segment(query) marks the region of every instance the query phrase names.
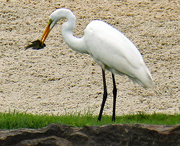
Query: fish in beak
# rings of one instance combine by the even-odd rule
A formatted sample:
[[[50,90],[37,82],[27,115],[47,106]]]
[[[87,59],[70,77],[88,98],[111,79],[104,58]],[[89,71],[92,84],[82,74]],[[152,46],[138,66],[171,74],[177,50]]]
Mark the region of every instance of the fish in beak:
[[[26,46],[25,50],[28,50],[26,49],[31,48],[37,50],[44,48],[46,46],[45,43],[44,43],[51,29],[50,30],[50,26],[52,22],[52,20],[50,19],[46,28],[41,38],[41,40],[37,40],[32,42],[31,43],[30,45]]]
[[[31,44],[25,47],[25,51],[26,50],[29,48],[36,49],[34,50],[39,50],[45,47],[46,46],[44,42],[43,46],[42,43],[40,40],[36,40],[36,41],[31,42]]]

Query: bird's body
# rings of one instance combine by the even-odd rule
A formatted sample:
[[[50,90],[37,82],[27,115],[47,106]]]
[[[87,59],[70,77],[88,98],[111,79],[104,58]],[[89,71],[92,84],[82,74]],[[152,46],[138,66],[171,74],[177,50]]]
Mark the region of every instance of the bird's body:
[[[99,65],[115,74],[126,75],[135,82],[136,82],[143,86],[144,87],[150,87],[152,86],[152,82],[150,73],[144,62],[142,57],[140,53],[132,42],[123,34],[119,31],[103,21],[102,21],[97,20],[93,21],[86,27],[85,32],[84,39],[85,37],[86,46],[88,51],[87,51],[94,59]]]
[[[62,26],[62,35],[64,40],[69,47],[78,52],[82,53],[86,53],[92,56],[92,57],[102,68],[103,74],[104,94],[103,101],[100,112],[98,120],[101,120],[101,116],[107,96],[105,76],[105,69],[106,69],[112,72],[114,89],[113,92],[115,102],[116,96],[116,88],[114,74],[127,75],[133,82],[138,83],[144,87],[152,87],[153,84],[150,72],[145,63],[140,53],[133,43],[122,33],[105,22],[99,20],[95,20],[89,23],[86,28],[84,32],[84,36],[81,38],[77,38],[73,36],[73,30],[75,26],[75,22],[76,18],[74,14],[68,9],[61,8],[56,10],[50,15],[50,19],[47,27],[41,39],[42,42],[44,43],[45,40],[50,31],[60,19],[65,18],[67,19],[67,22],[64,22]],[[113,109],[114,119],[115,121],[115,106]]]

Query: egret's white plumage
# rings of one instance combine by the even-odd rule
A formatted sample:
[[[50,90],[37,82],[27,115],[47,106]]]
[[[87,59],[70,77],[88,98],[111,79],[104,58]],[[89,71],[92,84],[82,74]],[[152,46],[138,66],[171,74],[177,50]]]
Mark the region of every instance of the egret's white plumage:
[[[63,8],[55,10],[50,16],[50,19],[47,27],[41,39],[43,44],[50,31],[60,19],[65,18],[68,20],[62,24],[62,35],[64,40],[69,47],[78,52],[82,53],[86,53],[92,56],[95,61],[101,66],[103,70],[106,69],[112,72],[113,76],[113,83],[115,87],[115,83],[114,74],[127,75],[135,83],[137,83],[144,87],[144,88],[153,86],[153,84],[150,72],[145,63],[140,53],[133,43],[122,33],[105,22],[99,20],[95,20],[89,23],[86,28],[84,32],[84,37],[80,38],[73,36],[73,30],[75,26],[76,16],[68,9]],[[105,74],[103,80],[105,83]],[[104,83],[104,88],[106,85]]]
[[[144,62],[142,57],[140,53],[133,43],[123,34],[116,29],[111,26],[103,21],[96,20],[89,23],[89,24],[85,30],[85,34],[84,36],[88,52],[94,59],[94,60],[102,66],[109,70],[113,73],[124,74],[126,75],[135,82],[139,83],[140,84],[144,87],[150,87],[153,85],[150,73]]]

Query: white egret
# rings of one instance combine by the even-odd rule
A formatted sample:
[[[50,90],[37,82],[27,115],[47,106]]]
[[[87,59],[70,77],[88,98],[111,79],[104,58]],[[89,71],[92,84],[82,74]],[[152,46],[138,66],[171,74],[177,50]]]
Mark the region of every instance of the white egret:
[[[80,38],[73,36],[73,30],[75,27],[76,22],[76,18],[72,11],[64,8],[61,8],[56,10],[50,15],[48,24],[42,36],[41,41],[43,45],[49,33],[59,20],[65,18],[68,20],[62,24],[62,36],[67,45],[72,49],[78,52],[83,53],[89,54],[102,68],[103,83],[104,90],[102,103],[98,119],[100,122],[102,114],[107,97],[107,91],[105,75],[105,69],[109,70],[112,74],[113,86],[113,110],[112,121],[115,121],[115,116],[116,98],[117,92],[115,80],[115,74],[123,75],[127,75],[133,82],[139,84],[145,88],[152,87],[153,83],[152,78],[150,72],[145,63],[140,53],[133,43],[122,33],[105,22],[98,20],[94,20],[88,24],[84,32],[84,37]]]

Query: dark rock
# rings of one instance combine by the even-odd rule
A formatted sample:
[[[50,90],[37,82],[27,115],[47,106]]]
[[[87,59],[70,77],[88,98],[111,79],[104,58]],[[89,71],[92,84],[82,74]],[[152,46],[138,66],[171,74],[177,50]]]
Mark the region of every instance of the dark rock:
[[[157,125],[135,124],[119,124],[99,126],[87,126],[79,128],[65,125],[55,124],[50,124],[49,126],[39,129],[26,129],[4,130],[0,130],[0,146],[58,146],[114,146],[180,146],[180,125],[172,126]]]
[[[28,140],[24,140],[17,144],[15,145],[18,146],[38,146],[36,145],[41,146],[39,145],[44,146],[46,146],[44,145],[49,146],[53,146],[51,145],[58,146],[73,146],[72,143],[67,140],[66,139],[54,136],[48,136],[50,137],[37,138]]]

